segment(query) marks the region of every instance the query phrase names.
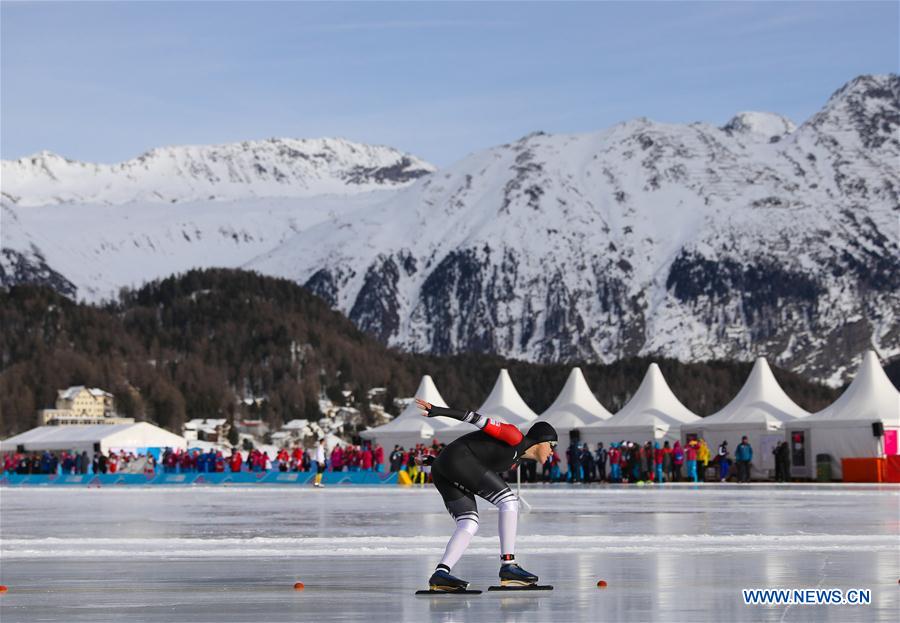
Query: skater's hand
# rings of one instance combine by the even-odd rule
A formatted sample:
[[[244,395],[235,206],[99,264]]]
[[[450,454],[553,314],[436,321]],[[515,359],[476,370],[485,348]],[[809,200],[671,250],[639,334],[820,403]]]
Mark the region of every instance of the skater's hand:
[[[424,411],[421,415],[428,417],[431,409],[433,405],[426,401],[416,398],[415,400],[418,407]]]

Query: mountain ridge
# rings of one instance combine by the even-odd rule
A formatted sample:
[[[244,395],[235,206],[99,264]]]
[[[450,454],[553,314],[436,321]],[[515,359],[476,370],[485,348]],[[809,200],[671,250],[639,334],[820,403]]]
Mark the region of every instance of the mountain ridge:
[[[48,151],[17,159],[2,161],[3,177],[13,182],[4,184],[3,198],[16,205],[27,207],[59,203],[85,202],[118,205],[135,201],[169,202],[267,197],[304,197],[333,193],[351,194],[404,184],[435,171],[433,166],[414,156],[386,146],[361,144],[343,139],[305,139],[272,138],[215,145],[185,145],[154,148],[134,158],[114,164],[87,163],[69,159]]]

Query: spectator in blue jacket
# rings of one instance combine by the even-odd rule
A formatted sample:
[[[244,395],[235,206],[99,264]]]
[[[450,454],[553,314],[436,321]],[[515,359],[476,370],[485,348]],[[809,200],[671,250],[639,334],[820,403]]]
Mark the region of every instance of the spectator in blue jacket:
[[[737,469],[737,474],[738,482],[750,482],[750,465],[752,458],[752,448],[748,442],[747,436],[743,436],[741,442],[737,447],[735,451],[735,458]]]

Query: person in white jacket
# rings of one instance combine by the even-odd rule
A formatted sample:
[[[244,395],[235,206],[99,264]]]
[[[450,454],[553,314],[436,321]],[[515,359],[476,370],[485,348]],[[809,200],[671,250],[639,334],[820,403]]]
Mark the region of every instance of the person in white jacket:
[[[315,459],[317,466],[317,471],[314,482],[314,487],[323,487],[322,480],[326,465],[326,440],[323,438],[319,440],[316,450]]]

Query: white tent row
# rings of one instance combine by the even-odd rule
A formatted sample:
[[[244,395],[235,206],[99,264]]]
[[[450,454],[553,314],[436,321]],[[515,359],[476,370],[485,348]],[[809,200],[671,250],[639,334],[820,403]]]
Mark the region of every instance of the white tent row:
[[[90,456],[98,449],[105,454],[113,450],[143,451],[149,448],[161,448],[186,449],[187,443],[185,439],[159,427],[145,422],[124,424],[108,425],[41,426],[9,438],[0,442],[0,451],[4,452],[22,450],[29,451],[74,451],[80,453],[86,450]]]
[[[398,417],[387,424],[361,432],[361,437],[368,440],[378,440],[388,453],[396,444],[408,449],[418,443],[430,444],[435,439],[444,444],[449,443],[461,436],[474,430],[471,426],[465,425],[458,421],[446,417],[425,418],[413,401]],[[537,415],[528,406],[518,393],[506,369],[502,369],[491,392],[483,404],[476,410],[483,415],[516,425],[524,425],[537,419]],[[434,384],[430,376],[424,375],[415,396],[442,407],[447,406]]]
[[[728,405],[710,417],[700,418],[679,401],[666,382],[657,364],[650,365],[637,391],[621,410],[612,416],[594,396],[579,368],[573,368],[565,385],[552,405],[538,417],[522,399],[505,369],[501,371],[489,396],[477,412],[516,425],[525,433],[535,421],[546,421],[555,427],[560,436],[560,456],[565,470],[565,450],[571,440],[571,431],[579,430],[581,440],[594,449],[599,441],[606,446],[622,440],[672,442],[695,436],[703,436],[713,451],[724,440],[728,440],[733,453],[742,436],[747,436],[754,451],[754,476],[767,477],[775,467],[771,451],[778,440],[791,440],[793,475],[799,477],[815,477],[815,454],[831,454],[833,473],[840,477],[840,458],[882,456],[887,452],[896,453],[898,430],[900,426],[900,396],[880,367],[874,352],[868,351],[856,377],[847,390],[833,405],[812,416],[790,399],[779,385],[765,360],[758,358],[742,389]],[[425,419],[413,403],[391,423],[363,432],[365,439],[376,439],[389,450],[396,443],[408,447],[436,439],[447,444],[473,428],[445,418]],[[415,395],[441,406],[446,406],[430,376],[424,376]],[[874,437],[872,425],[879,421],[884,430],[884,437]]]
[[[681,427],[683,444],[693,437],[703,437],[714,452],[723,441],[727,441],[732,454],[743,436],[747,436],[753,452],[751,477],[766,478],[774,475],[775,464],[772,450],[778,442],[784,440],[784,427],[789,423],[810,414],[791,400],[779,385],[765,359],[758,357],[747,380],[736,397],[718,412],[695,422],[685,424]]]

